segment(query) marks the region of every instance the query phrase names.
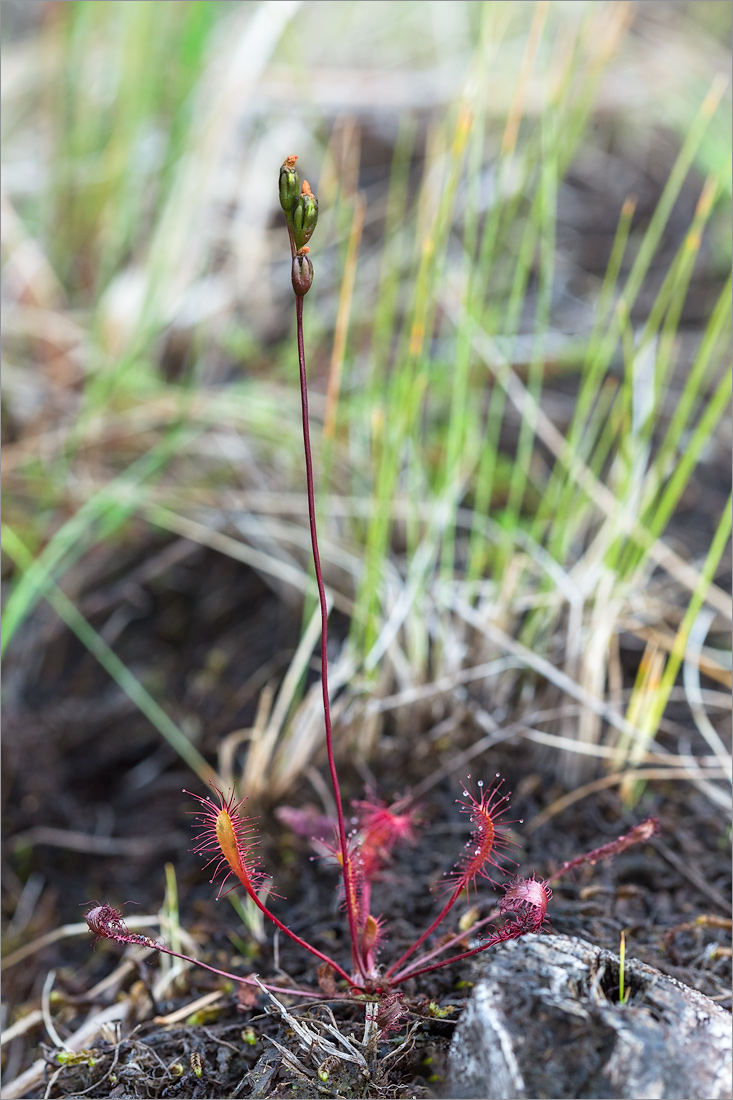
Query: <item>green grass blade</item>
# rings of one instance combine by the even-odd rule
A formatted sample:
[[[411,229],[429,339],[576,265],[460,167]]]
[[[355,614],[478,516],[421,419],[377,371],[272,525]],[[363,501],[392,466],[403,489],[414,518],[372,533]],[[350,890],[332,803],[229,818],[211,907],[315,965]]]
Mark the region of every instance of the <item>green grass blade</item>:
[[[173,429],[149,452],[134,462],[130,467],[82,505],[74,515],[55,532],[37,558],[26,567],[11,592],[3,612],[2,621],[3,632],[0,652],[4,653],[20,625],[36,604],[49,576],[55,577],[80,557],[95,539],[95,529],[103,530],[105,538],[117,531],[138,508],[143,495],[143,486],[161,472],[173,454],[193,439],[202,429],[187,429],[180,426]]]
[[[207,784],[219,782],[216,773],[191,743],[183,732],[117,656],[66,595],[57,586],[50,575],[32,555],[17,534],[6,525],[2,525],[2,547],[19,569],[26,571],[35,566],[36,583],[39,587],[38,596],[43,596],[62,620],[73,632],[125,693],[191,769]]]

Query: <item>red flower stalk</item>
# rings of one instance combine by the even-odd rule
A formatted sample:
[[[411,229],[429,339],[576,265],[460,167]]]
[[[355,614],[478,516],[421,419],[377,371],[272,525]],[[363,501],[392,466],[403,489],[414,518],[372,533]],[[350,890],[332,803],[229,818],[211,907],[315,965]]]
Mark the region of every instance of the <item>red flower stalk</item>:
[[[311,543],[321,616],[321,677],[327,757],[336,806],[338,837],[348,921],[352,945],[358,942],[357,916],[353,899],[353,883],[340,788],[334,757],[328,684],[327,635],[328,621],[328,610],[317,536],[313,468],[310,438],[307,382],[303,328],[304,297],[312,282],[313,266],[308,254],[298,255],[299,251],[311,237],[317,222],[318,202],[305,180],[300,193],[291,206],[290,199],[299,184],[295,165],[297,157],[291,156],[284,161],[280,175],[280,199],[285,215],[293,261],[292,274],[296,306],[296,323],[306,482]],[[355,952],[357,967],[362,979],[366,978],[365,969],[358,952]]]

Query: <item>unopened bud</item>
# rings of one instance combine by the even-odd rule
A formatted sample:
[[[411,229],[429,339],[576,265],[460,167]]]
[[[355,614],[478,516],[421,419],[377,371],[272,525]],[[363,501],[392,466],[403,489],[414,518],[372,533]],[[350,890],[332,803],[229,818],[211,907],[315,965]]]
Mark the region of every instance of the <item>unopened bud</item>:
[[[303,246],[297,253],[292,262],[292,283],[295,294],[300,297],[304,296],[309,290],[311,286],[313,277],[313,266],[308,255],[309,249]]]
[[[297,250],[301,249],[309,240],[316,226],[318,214],[318,200],[311,190],[308,182],[303,180],[302,189],[292,213],[293,234]]]
[[[289,216],[298,198],[299,190],[299,178],[294,165],[298,158],[296,154],[287,157],[280,169],[279,182],[279,195],[281,207]]]

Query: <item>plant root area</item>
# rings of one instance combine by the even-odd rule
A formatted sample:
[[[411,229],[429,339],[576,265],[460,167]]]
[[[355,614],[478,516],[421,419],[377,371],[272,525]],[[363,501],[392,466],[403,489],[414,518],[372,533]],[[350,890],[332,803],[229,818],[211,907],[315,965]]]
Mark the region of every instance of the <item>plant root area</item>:
[[[311,1035],[334,1038],[327,1025],[358,1046],[364,1035],[364,1006],[356,1000],[312,1001],[281,995],[287,1018],[257,991],[195,968],[180,969],[153,952],[93,940],[78,928],[89,902],[120,906],[127,921],[167,912],[167,921],[141,929],[216,967],[283,985],[320,991],[317,960],[225,898],[219,901],[193,848],[190,812],[197,806],[181,789],[206,790],[81,645],[42,605],[20,633],[6,668],[3,879],[5,1028],[15,1028],[2,1048],[5,1085],[28,1073],[26,1097],[439,1097],[448,1095],[445,1055],[476,974],[472,959],[406,983],[401,1030],[388,1033],[367,1056],[368,1068],[303,1047],[288,1019],[298,1019]],[[595,867],[585,866],[557,881],[548,913],[553,931],[617,952],[624,932],[627,957],[648,963],[730,1008],[730,894],[729,831],[724,812],[689,783],[650,783],[625,804],[613,788],[577,800],[533,828],[532,821],[566,792],[528,742],[501,743],[457,769],[455,756],[480,738],[470,723],[458,724],[448,745],[418,726],[388,723],[368,760],[339,743],[344,800],[361,798],[367,785],[388,801],[435,778],[420,800],[423,824],[417,845],[399,850],[373,891],[372,911],[384,917],[387,935],[381,958],[388,965],[427,927],[441,902],[440,879],[454,868],[469,834],[469,822],[456,804],[467,775],[490,782],[500,772],[511,794],[510,830],[517,847],[507,873],[549,875],[565,861],[616,837],[650,814],[660,818],[659,836]],[[281,682],[299,632],[298,614],[284,606],[249,569],[185,542],[158,540],[138,531],[125,544],[103,550],[79,606],[158,699],[175,700],[169,712],[211,762],[229,733],[253,728],[262,689]],[[277,803],[248,801],[248,812],[257,819],[262,867],[272,876],[271,906],[290,928],[348,967],[349,949],[335,870],[283,822],[283,806],[323,815],[329,810],[324,752],[319,748],[298,784]],[[456,932],[491,913],[503,894],[481,879],[476,894],[456,905],[443,931]],[[64,1050],[84,1024],[101,1016],[106,1020],[80,1051]],[[246,754],[246,737],[233,756],[235,776]]]

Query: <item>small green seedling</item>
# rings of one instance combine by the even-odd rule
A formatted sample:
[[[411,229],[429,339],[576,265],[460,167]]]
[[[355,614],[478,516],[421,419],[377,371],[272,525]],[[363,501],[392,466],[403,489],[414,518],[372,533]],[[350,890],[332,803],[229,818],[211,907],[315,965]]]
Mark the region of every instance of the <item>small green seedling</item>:
[[[625,988],[625,930],[621,930],[620,939],[619,955],[620,959],[619,974],[619,1004],[626,1004],[629,998],[631,992],[630,988]]]

